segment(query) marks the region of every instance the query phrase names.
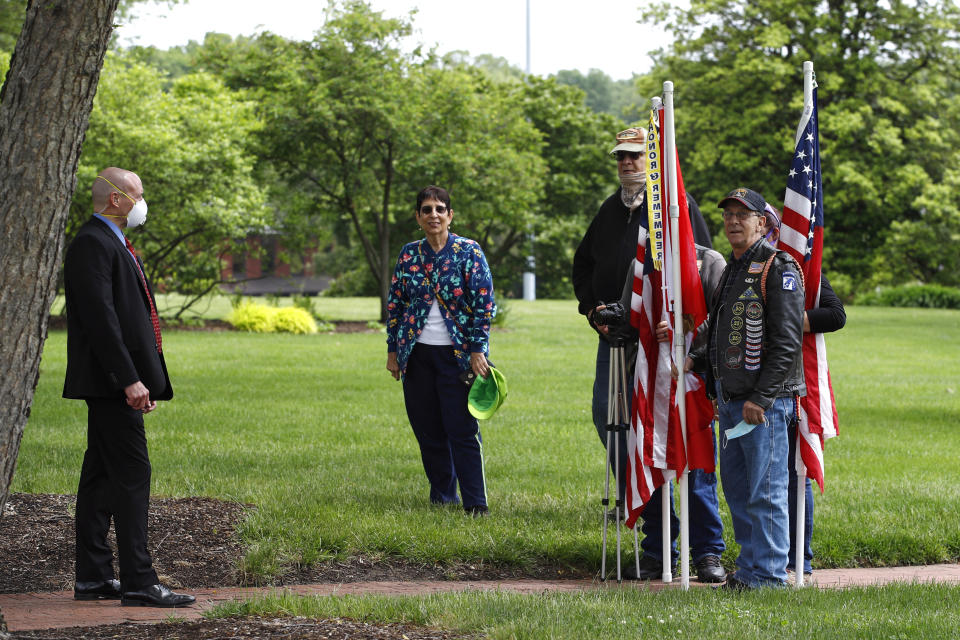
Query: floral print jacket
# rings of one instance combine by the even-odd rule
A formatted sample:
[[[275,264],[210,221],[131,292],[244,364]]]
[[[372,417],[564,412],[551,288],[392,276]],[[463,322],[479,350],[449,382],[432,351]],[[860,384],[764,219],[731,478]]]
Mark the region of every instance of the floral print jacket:
[[[387,306],[388,310],[387,337],[388,352],[396,352],[401,373],[405,374],[408,358],[423,328],[435,297],[439,296],[438,303],[453,344],[454,354],[462,370],[470,369],[470,352],[488,353],[489,331],[495,308],[491,273],[481,247],[475,241],[450,233],[446,245],[436,253],[426,239],[409,243],[403,247],[398,259],[389,289]]]

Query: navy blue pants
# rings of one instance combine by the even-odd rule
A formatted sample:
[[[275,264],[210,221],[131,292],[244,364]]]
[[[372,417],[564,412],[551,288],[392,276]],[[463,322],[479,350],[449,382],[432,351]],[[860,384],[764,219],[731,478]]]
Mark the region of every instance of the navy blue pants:
[[[404,397],[407,414],[420,448],[423,465],[430,484],[430,501],[437,504],[458,503],[456,488],[458,482],[464,508],[487,506],[481,439],[478,422],[467,410],[468,387],[459,380],[460,369],[451,346],[436,346],[417,343],[408,361],[403,383]]]

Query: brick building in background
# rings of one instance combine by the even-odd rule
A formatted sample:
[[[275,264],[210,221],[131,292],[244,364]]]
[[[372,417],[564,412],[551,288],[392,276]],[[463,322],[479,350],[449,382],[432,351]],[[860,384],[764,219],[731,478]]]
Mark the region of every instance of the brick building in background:
[[[298,294],[315,295],[330,286],[331,277],[316,274],[314,270],[314,257],[318,249],[314,247],[297,254],[285,251],[280,236],[275,233],[250,237],[233,245],[233,250],[224,253],[221,259],[221,278],[226,284],[222,288],[230,293],[241,292],[247,295],[285,295]]]

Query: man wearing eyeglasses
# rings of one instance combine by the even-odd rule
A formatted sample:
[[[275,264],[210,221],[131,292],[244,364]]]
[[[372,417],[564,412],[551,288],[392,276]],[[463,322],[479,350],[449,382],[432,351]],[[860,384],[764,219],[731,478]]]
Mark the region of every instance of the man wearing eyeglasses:
[[[620,188],[604,201],[591,223],[576,251],[573,262],[572,279],[580,313],[585,315],[590,325],[599,334],[592,404],[592,416],[600,440],[605,446],[606,438],[610,351],[610,327],[594,322],[594,314],[601,305],[619,300],[629,266],[636,255],[639,227],[648,228],[648,212],[645,197],[645,167],[643,154],[646,131],[641,128],[630,128],[616,134],[616,146],[610,151],[616,158]],[[639,576],[624,575],[643,579],[658,579],[662,571],[662,546],[661,509],[644,510],[641,572]],[[695,242],[707,248],[712,248],[711,237],[696,201],[688,195],[688,209]],[[626,433],[619,432],[618,497],[622,504],[626,480]],[[674,515],[671,519],[672,538],[676,538],[679,526]],[[655,493],[653,500],[659,500],[659,493]]]
[[[720,201],[725,233],[732,247],[731,257],[710,300],[706,344],[693,349],[685,367],[706,373],[708,390],[714,391],[718,405],[721,442],[719,457],[723,493],[730,509],[736,542],[740,545],[736,572],[727,576],[726,589],[739,590],[786,585],[789,543],[788,516],[788,426],[797,419],[796,409],[799,397],[805,394],[801,352],[804,311],[803,283],[800,268],[788,254],[775,249],[763,239],[766,219],[764,198],[754,190],[738,187]]]

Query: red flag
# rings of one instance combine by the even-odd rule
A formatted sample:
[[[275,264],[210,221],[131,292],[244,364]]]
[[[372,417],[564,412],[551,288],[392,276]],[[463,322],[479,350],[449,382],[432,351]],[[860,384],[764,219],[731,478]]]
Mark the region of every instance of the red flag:
[[[805,309],[815,308],[819,305],[824,222],[817,107],[817,93],[815,85],[812,92],[812,103],[805,108],[798,130],[796,149],[788,176],[780,238],[778,248],[787,251],[802,268],[806,290]],[[823,333],[805,333],[803,339],[803,363],[807,392],[800,402],[798,441],[798,463],[806,467],[806,475],[817,482],[823,492],[824,483],[823,441],[838,434],[838,419],[830,377]]]
[[[687,466],[714,471],[713,440],[709,425],[713,418],[713,407],[706,395],[703,381],[693,373],[686,376],[687,443],[684,447],[676,395],[677,385],[671,374],[672,306],[676,298],[672,281],[673,268],[667,209],[667,179],[659,164],[662,151],[657,127],[652,127],[648,139],[647,164],[649,227],[654,230],[654,243],[663,248],[662,270],[656,270],[648,249],[649,233],[641,227],[638,239],[631,305],[631,322],[639,334],[639,346],[634,378],[631,427],[627,444],[626,525],[632,528],[652,493],[665,482],[664,471],[669,470],[679,473]],[[706,307],[696,263],[696,255],[684,188],[677,161],[677,183],[679,214],[680,279],[685,326],[698,327],[706,317]],[[671,325],[671,341],[661,343],[656,340],[656,325],[664,319]],[[696,333],[695,328],[686,334],[688,351]],[[662,109],[657,123],[662,125]]]

